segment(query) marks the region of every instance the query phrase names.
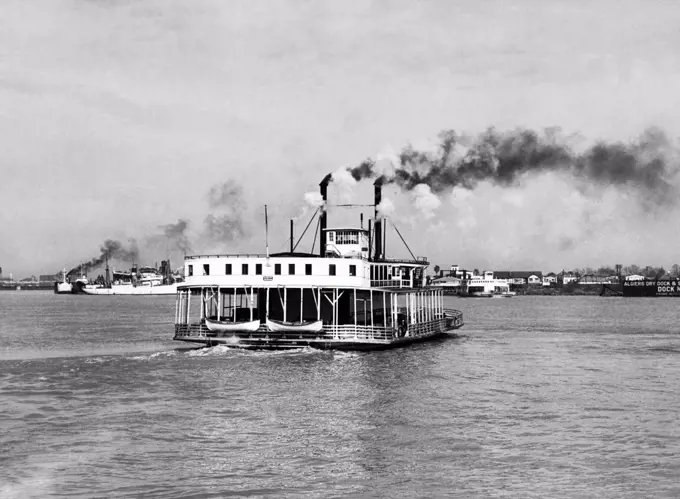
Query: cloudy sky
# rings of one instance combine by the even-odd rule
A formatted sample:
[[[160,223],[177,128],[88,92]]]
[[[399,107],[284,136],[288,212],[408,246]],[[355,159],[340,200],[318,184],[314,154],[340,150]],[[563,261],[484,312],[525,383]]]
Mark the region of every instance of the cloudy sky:
[[[311,213],[305,206],[305,193],[315,190],[323,176],[371,157],[387,157],[409,144],[426,144],[447,128],[475,135],[489,127],[500,129],[557,127],[584,144],[600,141],[634,141],[647,127],[661,128],[674,144],[680,132],[680,8],[673,1],[579,0],[344,1],[4,0],[0,4],[0,267],[16,276],[53,272],[95,258],[106,238],[139,245],[141,264],[152,264],[170,253],[179,266],[175,244],[163,241],[164,226],[185,220],[192,251],[264,251],[263,206],[268,205],[272,251],[285,248],[289,218],[300,216],[299,231]],[[391,186],[384,191],[395,207],[390,217],[415,252],[444,267],[454,263],[473,268],[557,271],[566,268],[622,264],[669,266],[680,261],[679,209],[673,202],[653,207],[635,189],[585,185],[563,174],[528,175],[509,188],[481,182],[475,189],[450,188],[434,199]],[[331,186],[331,196],[370,204],[371,183]],[[234,229],[220,240],[206,235],[208,215]],[[388,233],[388,251],[402,254],[397,234]],[[330,222],[359,217],[331,208]]]

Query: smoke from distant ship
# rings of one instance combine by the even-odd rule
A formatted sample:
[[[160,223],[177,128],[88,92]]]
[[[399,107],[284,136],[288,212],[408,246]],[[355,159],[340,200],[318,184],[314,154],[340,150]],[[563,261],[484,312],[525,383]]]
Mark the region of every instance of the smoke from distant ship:
[[[215,185],[208,191],[208,204],[211,211],[204,219],[204,237],[214,243],[235,241],[243,238],[246,234],[243,218],[243,214],[245,206],[242,187],[232,179],[220,184]]]
[[[225,243],[229,243],[243,238],[248,234],[243,221],[246,204],[243,198],[243,189],[235,180],[228,180],[210,187],[206,201],[210,212],[204,218],[202,226],[192,232],[193,223],[188,219],[180,218],[177,222],[160,225],[161,233],[146,235],[141,238],[141,251],[136,239],[131,239],[129,247],[115,239],[108,239],[100,246],[100,254],[87,262],[72,269],[69,274],[80,272],[86,273],[92,269],[101,267],[106,260],[131,263],[140,262],[140,257],[146,258],[149,263],[159,256],[163,259],[168,258],[171,253],[180,258],[191,252],[194,245],[218,249]]]
[[[107,260],[116,260],[128,262],[134,262],[139,260],[139,249],[136,240],[131,239],[128,247],[119,241],[111,239],[107,239],[100,247],[100,254],[89,261],[70,270],[67,274],[71,275],[80,272],[86,273],[93,268],[100,267]]]

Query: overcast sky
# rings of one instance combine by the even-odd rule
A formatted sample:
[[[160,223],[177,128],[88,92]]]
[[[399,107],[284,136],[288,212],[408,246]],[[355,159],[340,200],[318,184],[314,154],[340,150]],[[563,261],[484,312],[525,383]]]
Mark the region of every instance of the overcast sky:
[[[577,0],[346,1],[1,0],[0,15],[0,267],[17,277],[52,272],[98,256],[100,245],[108,238],[139,244],[142,264],[153,264],[177,248],[149,244],[165,225],[186,219],[193,251],[264,251],[263,206],[269,204],[271,250],[285,249],[289,218],[302,214],[306,224],[305,193],[316,189],[324,174],[412,144],[426,143],[446,128],[475,134],[491,126],[501,129],[558,127],[584,141],[632,141],[649,126],[660,127],[675,141],[680,133],[680,6],[674,1]],[[510,189],[482,183],[474,190],[451,189],[426,206],[393,186],[384,192],[397,208],[392,217],[414,252],[443,267],[454,263],[470,268],[558,271],[564,268],[621,264],[664,265],[680,264],[680,224],[676,204],[650,210],[634,193],[604,186],[592,190],[564,176],[532,174]],[[205,242],[204,219],[209,215],[241,217],[243,234],[229,240]],[[226,205],[210,204],[209,190],[226,182],[235,189]],[[371,202],[371,183],[353,189],[354,202]],[[388,233],[388,251],[403,253],[396,234]],[[352,195],[333,185],[330,194],[343,199]],[[332,208],[328,222],[347,218]]]

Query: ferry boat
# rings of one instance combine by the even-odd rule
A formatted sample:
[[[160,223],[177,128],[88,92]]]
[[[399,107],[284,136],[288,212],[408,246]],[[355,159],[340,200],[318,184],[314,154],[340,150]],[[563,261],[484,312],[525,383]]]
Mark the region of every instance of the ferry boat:
[[[492,271],[487,271],[481,276],[472,276],[466,283],[466,295],[470,297],[505,298],[516,296],[516,292],[510,290],[510,286],[508,282],[502,279],[494,279]]]
[[[445,309],[442,289],[428,286],[425,271],[429,264],[426,258],[389,259],[384,255],[383,222],[378,216],[377,207],[381,201],[381,183],[376,181],[374,191],[376,208],[374,230],[369,219],[368,228],[327,227],[327,211],[322,209],[319,218],[319,254],[295,252],[292,220],[290,252],[271,254],[196,255],[185,257],[185,281],[177,289],[174,340],[210,345],[221,344],[239,348],[278,349],[309,347],[325,349],[365,350],[389,348],[441,337],[464,325],[461,311]],[[327,201],[327,188],[333,177],[329,174],[319,185],[325,209]]]

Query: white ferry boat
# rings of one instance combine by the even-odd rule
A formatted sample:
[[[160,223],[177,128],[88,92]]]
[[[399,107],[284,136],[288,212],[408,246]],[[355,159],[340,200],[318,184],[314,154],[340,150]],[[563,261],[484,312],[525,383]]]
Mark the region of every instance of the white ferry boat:
[[[515,296],[516,292],[510,290],[510,285],[506,280],[500,279],[494,279],[492,271],[487,271],[481,276],[473,276],[466,282],[465,291],[468,297],[506,298]]]
[[[319,222],[320,254],[294,252],[292,223],[290,252],[268,255],[205,255],[187,256],[185,260],[185,282],[179,286],[176,298],[175,340],[212,345],[222,344],[244,348],[298,348],[306,346],[317,348],[362,350],[388,348],[441,337],[463,325],[462,312],[444,309],[443,289],[426,286],[425,271],[429,264],[425,258],[406,260],[387,259],[384,254],[383,223],[376,210],[375,230],[359,228],[327,228],[327,212],[323,210]],[[322,201],[327,202],[327,187],[332,178],[329,174],[320,184]],[[381,185],[375,183],[375,207],[381,202]]]

